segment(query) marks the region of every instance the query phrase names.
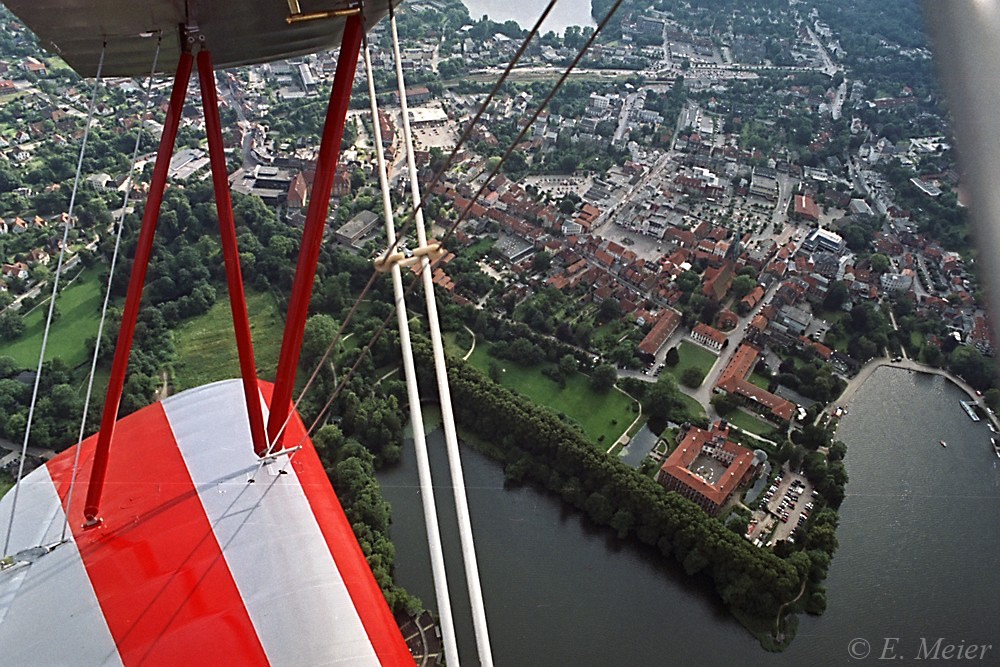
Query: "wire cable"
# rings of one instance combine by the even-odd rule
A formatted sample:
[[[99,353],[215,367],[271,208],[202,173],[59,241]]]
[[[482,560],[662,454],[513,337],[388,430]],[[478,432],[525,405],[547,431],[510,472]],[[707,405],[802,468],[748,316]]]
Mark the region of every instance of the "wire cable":
[[[435,592],[439,614],[446,660],[448,664],[460,664],[452,612],[429,458],[415,367],[410,339],[410,332],[400,266],[394,262],[390,268],[400,341],[404,374],[406,383],[420,487],[420,494],[423,510]],[[370,103],[374,129],[373,133],[386,234],[390,243],[396,239],[391,199],[378,116],[378,110],[367,35],[363,35],[363,55],[370,97]]]
[[[396,248],[408,231],[416,212],[421,210],[434,187],[448,170],[462,147],[468,140],[474,127],[490,104],[524,53],[533,37],[537,34],[543,22],[557,1],[549,0],[548,4],[532,28],[506,66],[502,74],[489,92],[446,160],[433,176],[419,204],[411,214],[405,218],[396,240],[390,244],[384,255],[389,256]],[[378,274],[374,270],[368,281],[361,291],[308,379],[289,413],[274,439],[274,443],[278,442],[292,415],[296,412],[301,401],[312,385],[319,372],[345,331],[361,302],[373,286]],[[273,446],[273,442],[268,449],[269,454]],[[367,32],[363,27],[363,35]]]
[[[17,475],[15,484],[10,517],[4,542],[3,555],[6,556],[9,547],[23,473],[29,438],[35,410],[49,332],[51,327],[56,299],[58,294],[58,286],[68,240],[69,229],[73,224],[73,212],[85,153],[95,109],[97,96],[101,85],[101,78],[107,43],[103,42],[95,77],[94,87],[88,110],[67,214],[63,227],[63,232],[46,320],[26,423]]]
[[[421,270],[434,363],[446,445],[465,573],[480,664],[484,667],[492,667],[493,660],[470,515],[454,417],[435,292],[429,258],[424,254],[421,258]],[[403,136],[411,195],[414,207],[414,219],[419,248],[428,246],[423,212],[420,208],[421,197],[408,112],[408,104],[395,15],[390,4],[389,19],[401,111]]]
[[[598,35],[621,5],[623,0],[617,0],[612,6],[571,63],[563,73],[527,123],[505,152],[482,186],[473,197],[462,213],[448,229],[441,241],[442,245],[454,232],[460,223],[464,221],[473,206],[487,186],[499,172],[508,157],[523,138],[528,130],[578,64]],[[391,316],[391,313],[376,330],[365,346],[360,351],[358,358],[338,384],[307,430],[304,437],[308,437],[337,397],[352,377],[367,353],[382,334]],[[419,274],[409,285],[406,291],[407,295],[414,289],[420,279]],[[431,263],[428,269],[432,271],[438,262]]]
[[[138,128],[129,170],[125,185],[126,189],[122,204],[112,257],[110,263],[109,275],[98,328],[81,419],[67,499],[66,508],[60,541],[65,541],[78,472],[81,446],[85,431],[100,348],[112,287],[112,283],[117,262],[126,212],[129,203],[135,169],[143,132],[143,121],[151,100],[151,93],[162,40],[162,33],[157,41],[150,72],[147,82],[143,105],[140,112]]]

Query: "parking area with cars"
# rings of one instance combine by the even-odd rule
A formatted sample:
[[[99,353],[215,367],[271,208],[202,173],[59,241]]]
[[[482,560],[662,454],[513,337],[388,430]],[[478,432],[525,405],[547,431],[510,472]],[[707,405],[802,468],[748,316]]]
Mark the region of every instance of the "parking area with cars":
[[[759,546],[771,546],[778,541],[794,536],[806,523],[814,507],[814,502],[817,495],[810,482],[801,474],[791,472],[784,468],[778,474],[760,500],[754,512],[746,534],[747,538]]]

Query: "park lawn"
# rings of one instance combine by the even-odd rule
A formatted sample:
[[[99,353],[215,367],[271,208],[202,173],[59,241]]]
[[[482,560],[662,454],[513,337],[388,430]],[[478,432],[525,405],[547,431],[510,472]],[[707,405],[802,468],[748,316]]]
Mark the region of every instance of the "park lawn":
[[[922,348],[924,343],[924,334],[918,331],[911,331],[909,337],[910,343],[914,348],[918,350]]]
[[[704,407],[694,398],[682,392],[678,392],[683,404],[684,404],[689,417],[693,419],[697,418],[706,419],[706,413]]]
[[[756,386],[765,390],[768,390],[769,384],[769,380],[761,375],[754,371],[748,378],[748,381]]]
[[[775,426],[756,417],[740,409],[736,409],[727,416],[727,420],[732,424],[744,430],[761,436],[765,436],[773,431]]]
[[[717,355],[706,349],[694,343],[687,341],[682,341],[678,346],[679,361],[675,367],[664,367],[679,383],[684,370],[691,367],[696,368],[701,374],[702,380],[708,374],[717,359]]]
[[[56,305],[60,317],[53,322],[48,338],[45,359],[61,358],[72,369],[88,360],[88,341],[96,335],[99,322],[103,291],[99,275],[99,269],[95,267],[82,272],[57,296]],[[34,369],[37,365],[49,302],[47,299],[24,316],[25,331],[18,339],[0,344],[0,356],[12,357],[22,368]]]
[[[629,426],[635,418],[634,402],[615,388],[601,395],[590,388],[587,376],[578,372],[566,380],[565,387],[561,387],[554,381],[541,373],[541,367],[525,367],[509,360],[492,357],[488,354],[489,342],[478,341],[475,350],[468,360],[477,368],[486,373],[491,362],[501,368],[501,384],[516,391],[535,402],[549,408],[558,414],[565,414],[568,418],[577,423],[592,441],[606,450]]]
[[[229,301],[224,297],[217,300],[207,312],[184,321],[173,330],[177,361],[174,368],[172,384],[176,392],[215,381],[239,377],[239,367]],[[283,319],[273,296],[269,293],[247,292],[246,299],[258,376],[262,379],[270,381],[274,379],[282,335]]]

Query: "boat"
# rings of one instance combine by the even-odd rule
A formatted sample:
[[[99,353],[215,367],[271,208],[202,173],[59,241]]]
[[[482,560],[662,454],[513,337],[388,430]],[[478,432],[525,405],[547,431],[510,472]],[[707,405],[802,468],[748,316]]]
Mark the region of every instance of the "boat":
[[[996,428],[991,421],[987,422],[988,427],[992,433],[997,433],[997,429]]]
[[[976,422],[980,421],[980,417],[975,411],[971,403],[963,400],[959,402],[972,421]]]
[[[940,440],[939,443],[941,446],[946,448],[947,447],[947,443],[943,440]]]
[[[991,442],[994,452],[999,459],[1000,457],[1000,443],[997,442],[996,438],[991,438]]]

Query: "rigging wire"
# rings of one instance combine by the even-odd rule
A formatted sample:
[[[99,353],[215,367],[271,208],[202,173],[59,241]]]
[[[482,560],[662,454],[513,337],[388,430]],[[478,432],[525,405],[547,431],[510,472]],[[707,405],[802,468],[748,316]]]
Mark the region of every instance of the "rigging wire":
[[[73,212],[85,153],[95,109],[97,96],[101,85],[101,78],[107,43],[103,42],[95,77],[94,87],[88,110],[67,214],[64,222],[62,239],[59,251],[56,269],[54,274],[52,288],[33,387],[26,423],[17,475],[15,484],[10,517],[2,554],[6,556],[9,547],[23,473],[30,433],[35,410],[49,332],[51,327],[56,299],[58,294],[59,279],[63,265],[69,230],[73,223]]]
[[[404,374],[406,382],[420,487],[420,494],[423,510],[435,592],[439,613],[446,660],[447,664],[460,664],[442,546],[432,478],[415,367],[410,340],[410,332],[400,266],[394,262],[390,268],[400,341]],[[379,182],[382,196],[383,214],[388,242],[393,243],[396,238],[391,199],[378,116],[378,112],[368,39],[363,30],[363,54],[368,86],[373,124],[373,140],[375,148]]]
[[[517,136],[504,153],[500,160],[485,180],[483,185],[471,199],[459,217],[450,225],[441,241],[442,245],[454,232],[460,223],[466,219],[472,207],[489,184],[499,172],[505,162],[531,126],[578,64],[599,34],[620,6],[624,0],[616,0],[584,45]],[[305,437],[309,436],[356,371],[361,362],[384,331],[389,319],[388,316],[375,331],[366,344],[360,351],[358,358],[338,384],[307,430]],[[414,289],[419,280],[418,275],[409,284],[406,291],[407,295]],[[431,271],[437,265],[436,260],[428,267]]]
[[[421,258],[423,284],[430,335],[450,472],[465,573],[480,664],[484,667],[492,667],[493,660],[469,510],[455,424],[435,291],[429,258],[424,254]],[[411,196],[414,207],[414,220],[419,248],[428,246],[423,212],[420,207],[421,197],[408,112],[408,104],[396,20],[391,3],[389,15],[393,51],[401,109],[402,127]]]
[[[485,98],[474,116],[466,126],[459,140],[440,168],[435,172],[418,205],[404,220],[396,240],[391,242],[385,253],[386,258],[392,254],[401,240],[408,232],[417,211],[421,211],[435,185],[439,182],[457,156],[461,148],[465,144],[476,124],[491,103],[513,69],[519,61],[531,41],[554,6],[557,0],[549,0],[547,5]],[[346,329],[356,312],[359,305],[375,283],[378,273],[374,271],[335,333],[329,345],[319,360],[292,407],[268,448],[268,455],[280,438],[288,424],[292,414],[296,412],[301,402]]]
[[[112,287],[112,282],[117,262],[126,212],[129,202],[134,174],[143,132],[143,121],[151,100],[151,93],[162,40],[162,32],[158,38],[150,72],[147,82],[143,105],[140,113],[137,133],[127,179],[125,184],[126,188],[118,224],[107,284],[88,381],[77,442],[81,444],[84,436],[100,348]],[[65,541],[78,471],[81,448],[78,444],[75,451],[71,478],[67,497],[66,508],[60,541]]]

